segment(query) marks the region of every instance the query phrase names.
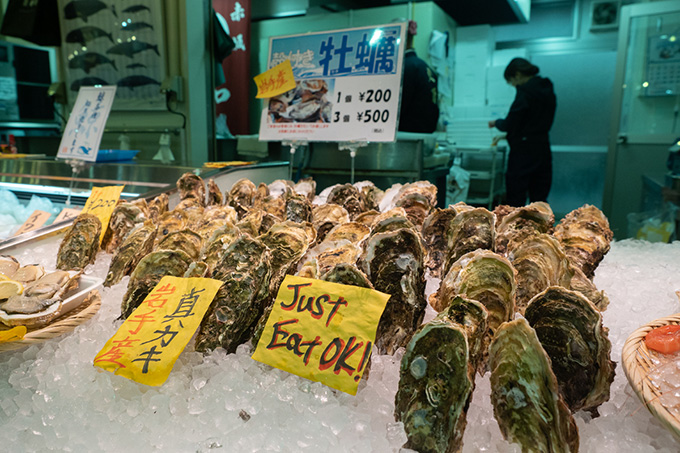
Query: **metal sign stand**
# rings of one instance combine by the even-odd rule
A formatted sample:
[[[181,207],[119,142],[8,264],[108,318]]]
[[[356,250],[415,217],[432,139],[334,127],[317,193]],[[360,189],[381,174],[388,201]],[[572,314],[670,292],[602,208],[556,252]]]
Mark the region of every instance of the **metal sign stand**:
[[[368,141],[350,141],[348,142],[339,142],[338,145],[340,151],[349,150],[350,154],[351,162],[350,183],[353,184],[355,183],[355,159],[358,148],[368,146]]]
[[[90,162],[82,160],[76,159],[66,159],[65,162],[71,166],[72,170],[72,175],[69,186],[69,190],[66,202],[65,203],[66,207],[71,205],[71,198],[73,186],[74,186],[75,178],[81,171],[88,169],[93,166],[94,162]]]
[[[289,173],[289,180],[292,180],[294,162],[294,158],[297,148],[308,145],[308,140],[293,140],[289,141],[285,140],[281,142],[285,146],[290,146]]]

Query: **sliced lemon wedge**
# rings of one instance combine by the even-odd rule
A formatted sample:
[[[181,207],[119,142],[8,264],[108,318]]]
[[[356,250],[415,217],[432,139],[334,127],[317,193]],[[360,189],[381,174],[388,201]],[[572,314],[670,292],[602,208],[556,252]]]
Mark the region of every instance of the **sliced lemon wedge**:
[[[20,282],[12,280],[2,280],[0,283],[0,300],[7,299],[12,296],[22,294],[24,289],[23,285]]]
[[[10,280],[10,278],[6,275],[2,273],[0,273],[0,281]]]

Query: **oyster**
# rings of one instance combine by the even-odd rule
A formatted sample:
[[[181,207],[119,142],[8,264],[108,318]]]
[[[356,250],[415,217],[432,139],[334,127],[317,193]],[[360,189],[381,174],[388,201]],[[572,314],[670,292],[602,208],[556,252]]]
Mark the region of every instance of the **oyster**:
[[[339,246],[319,253],[316,258],[318,274],[323,274],[327,272],[337,265],[342,263],[354,265],[356,262],[361,250],[358,246],[350,242],[345,242],[344,244]]]
[[[202,237],[204,241],[208,241],[212,236],[215,231],[229,223],[235,223],[237,219],[236,211],[229,206],[212,206],[206,209],[200,222],[195,231]]]
[[[275,216],[279,221],[283,221],[286,217],[286,203],[284,197],[279,197],[267,196],[262,202],[261,209],[271,215]]]
[[[488,330],[488,312],[484,306],[477,301],[456,296],[449,305],[440,315],[457,324],[465,330],[468,343],[469,353],[469,363],[474,369],[479,369],[486,359],[488,343],[485,340]]]
[[[552,210],[548,204],[544,202],[535,202],[526,206],[515,209],[503,217],[503,220],[496,224],[496,239],[495,244],[496,252],[504,255],[508,252],[508,248],[512,249],[525,239],[531,236],[543,233],[552,233],[555,218]],[[508,243],[512,243],[509,248]]]
[[[311,178],[305,178],[300,180],[295,184],[293,189],[295,193],[302,195],[308,199],[310,203],[314,199],[316,192],[316,182]]]
[[[552,369],[558,381],[560,392],[566,403],[573,412],[581,409],[590,411],[596,416],[598,406],[609,400],[610,387],[615,375],[615,364],[610,360],[611,344],[608,338],[608,330],[603,326],[601,314],[594,305],[579,293],[560,287],[554,286],[535,296],[530,302],[525,312],[526,319],[534,329],[539,340],[552,362]]]
[[[163,193],[158,196],[148,203],[150,218],[157,222],[164,213],[168,211],[169,199],[168,195],[165,193]]]
[[[373,289],[373,286],[366,275],[357,268],[354,264],[346,263],[338,263],[329,270],[320,276],[320,280],[347,285],[348,285]]]
[[[328,196],[327,203],[334,203],[343,206],[349,214],[352,220],[365,211],[365,203],[362,195],[357,188],[350,184],[346,184],[342,185],[339,185],[333,188]]]
[[[222,193],[220,189],[212,178],[209,179],[207,184],[208,186],[208,191],[207,206],[219,206],[223,205],[224,198]]]
[[[117,205],[112,212],[108,228],[107,235],[104,240],[102,246],[108,254],[116,251],[127,235],[133,228],[150,218],[150,213],[145,200],[141,199],[136,202],[122,202]]]
[[[609,304],[609,300],[604,291],[600,291],[590,279],[588,279],[580,268],[572,268],[574,272],[572,279],[571,279],[569,288],[582,294],[602,312],[605,311]]]
[[[369,227],[371,227],[377,217],[380,213],[373,209],[359,214],[354,220],[355,222],[364,224]]]
[[[554,234],[564,248],[567,256],[573,264],[581,269],[588,278],[593,278],[595,270],[610,248],[610,243],[613,237],[607,218],[597,207],[590,205],[585,205],[566,215],[557,226]]]
[[[60,315],[62,302],[70,290],[78,286],[80,276],[83,271],[73,272],[59,270],[44,275],[26,286],[22,294],[12,296],[0,304],[0,322],[8,326],[24,325],[28,328],[36,328],[46,324]]]
[[[576,424],[567,406],[559,395],[557,381],[550,366],[550,360],[539,342],[535,332],[523,318],[505,323],[498,329],[491,345],[489,355],[491,390],[491,399],[496,420],[505,439],[520,445],[523,452],[578,452],[579,439]]]
[[[368,181],[361,181],[354,184],[354,185],[360,192],[363,196],[365,203],[365,208],[369,210],[373,210],[378,211],[379,209],[380,203],[385,193],[384,191],[375,186],[374,182]]]
[[[406,216],[394,215],[395,216],[386,217],[378,216],[372,226],[370,235],[372,236],[379,233],[394,231],[404,228],[409,229],[415,232],[417,231],[415,226]]]
[[[80,214],[66,233],[59,247],[57,258],[57,268],[63,270],[80,270],[89,264],[94,263],[96,255],[99,249],[100,237],[102,226],[100,221],[96,216],[89,214]]]
[[[405,346],[423,319],[426,303],[424,296],[425,282],[423,265],[424,253],[419,234],[407,227],[398,230],[380,233],[371,236],[366,240],[365,249],[359,261],[359,268],[362,269],[372,283],[375,289],[391,296],[381,317],[376,334],[375,349],[381,354],[392,354],[401,346]]]
[[[210,277],[210,269],[206,263],[202,261],[193,261],[183,276],[183,278],[201,278]]]
[[[228,353],[235,352],[237,346],[248,341],[250,332],[262,314],[268,297],[271,258],[267,247],[260,241],[247,236],[242,236],[230,244],[212,277],[225,282],[218,292],[203,320],[196,338],[196,351],[208,351],[222,346]]]
[[[236,225],[241,231],[241,232],[246,233],[254,237],[258,236],[261,227],[264,214],[264,211],[253,209],[244,215],[241,219]]]
[[[38,264],[33,264],[29,265],[26,265],[19,268],[10,276],[12,280],[18,281],[24,285],[29,284],[41,278],[45,273],[43,266]]]
[[[189,198],[195,199],[201,206],[205,206],[205,202],[206,198],[204,181],[201,177],[191,172],[185,172],[178,180],[176,184],[180,196],[180,200],[185,200]]]
[[[420,327],[408,344],[401,362],[399,387],[395,397],[395,419],[403,422],[408,440],[404,447],[421,452],[451,452],[462,451],[462,440],[466,422],[466,412],[469,405],[474,387],[474,367],[469,365],[470,353],[465,329],[441,313],[433,320]]]
[[[422,195],[426,200],[427,205],[433,208],[437,205],[437,187],[428,181],[417,181],[415,182],[406,184],[401,187],[395,197],[395,204],[398,204],[399,200],[414,193]]]
[[[297,222],[299,223],[304,222],[312,222],[312,206],[308,198],[304,195],[294,193],[286,196],[285,207],[286,220]]]
[[[335,227],[330,231],[329,231],[324,240],[330,242],[345,240],[347,240],[355,244],[358,244],[369,235],[371,231],[370,228],[360,223],[354,222],[350,222],[342,224]]]
[[[180,250],[158,250],[150,253],[141,259],[131,275],[126,292],[121,303],[121,318],[126,319],[138,307],[161,279],[165,275],[180,277],[185,274],[193,260],[188,254]]]
[[[431,201],[426,194],[418,192],[411,192],[399,197],[396,201],[395,206],[404,208],[407,214],[409,220],[420,228],[422,225],[425,219],[430,213],[434,207],[434,205],[430,204]]]
[[[181,250],[185,252],[194,260],[198,259],[201,250],[202,242],[202,237],[198,234],[188,229],[170,233],[158,243],[156,250]]]
[[[250,209],[257,193],[257,188],[253,182],[245,178],[242,178],[234,183],[228,194],[225,194],[225,202],[236,210],[240,218]]]
[[[494,250],[495,236],[495,217],[491,212],[484,208],[470,208],[457,205],[452,206],[456,211],[456,215],[451,223],[448,239],[448,248],[443,275],[447,274],[450,267],[455,262],[462,256],[467,253],[479,249]]]
[[[191,228],[196,228],[200,224],[205,212],[205,208],[199,203],[197,199],[193,198],[190,198],[183,200],[175,207],[174,212],[181,211],[186,215],[187,219],[187,226]]]
[[[0,274],[5,276],[11,278],[14,273],[20,268],[20,263],[13,256],[9,255],[0,255]]]
[[[349,214],[343,207],[336,204],[325,204],[312,207],[312,223],[317,232],[317,243],[323,241],[327,233],[337,225],[349,222]]]
[[[290,221],[286,221],[272,226],[267,233],[263,234],[259,238],[269,249],[271,253],[271,257],[270,262],[272,271],[272,275],[270,281],[270,294],[276,295],[280,284],[287,273],[295,268],[299,260],[303,257],[307,250],[310,242],[310,234],[305,225]],[[309,225],[312,230],[314,229]]]
[[[435,208],[423,222],[421,230],[427,254],[427,258],[426,262],[431,276],[440,278],[442,273],[442,269],[448,248],[448,236],[452,221],[456,214],[455,210],[449,208],[443,209]]]
[[[158,224],[158,231],[154,247],[155,248],[158,243],[168,235],[174,232],[183,230],[189,227],[189,220],[187,215],[184,211],[178,210],[173,210],[165,213],[160,217]]]
[[[158,228],[152,220],[147,220],[144,224],[137,227],[129,233],[113,257],[104,283],[104,287],[109,287],[119,282],[124,275],[129,275],[143,257],[150,253],[153,247]]]
[[[204,244],[200,254],[200,259],[206,263],[211,271],[212,272],[217,264],[221,261],[225,251],[233,241],[242,235],[242,233],[240,229],[232,223],[228,222],[228,223],[216,230],[208,242]]]
[[[509,257],[517,272],[517,292],[516,303],[517,309],[522,315],[530,299],[550,286],[558,286],[569,287],[574,271],[559,242],[553,237],[547,234],[540,234],[526,239],[518,245],[516,249],[510,251]]]

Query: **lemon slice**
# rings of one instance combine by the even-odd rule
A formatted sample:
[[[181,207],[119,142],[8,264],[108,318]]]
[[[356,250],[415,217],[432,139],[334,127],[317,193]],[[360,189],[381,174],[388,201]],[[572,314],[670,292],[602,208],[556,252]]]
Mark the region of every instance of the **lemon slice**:
[[[10,278],[6,275],[2,273],[0,273],[0,281],[10,280]]]
[[[24,289],[23,285],[20,282],[12,280],[4,280],[0,282],[0,300],[9,298],[12,296],[22,294]]]

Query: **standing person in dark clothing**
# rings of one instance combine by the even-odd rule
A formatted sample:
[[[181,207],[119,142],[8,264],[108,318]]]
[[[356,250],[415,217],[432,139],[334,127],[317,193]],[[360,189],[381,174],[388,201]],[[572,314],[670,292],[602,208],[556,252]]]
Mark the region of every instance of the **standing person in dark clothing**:
[[[404,58],[404,69],[401,98],[401,103],[398,130],[406,132],[431,133],[436,130],[439,115],[437,81],[436,73],[421,59],[417,56],[413,46],[413,39],[417,31],[417,25],[415,21],[409,21],[407,33],[407,46]]]
[[[516,207],[525,206],[528,197],[530,202],[547,201],[552,181],[552,160],[549,136],[549,131],[553,123],[556,107],[556,99],[551,80],[538,76],[539,68],[525,59],[515,58],[506,67],[504,77],[508,83],[516,88],[516,96],[505,119],[490,120],[488,125],[506,133],[510,150],[506,175],[506,203]]]

